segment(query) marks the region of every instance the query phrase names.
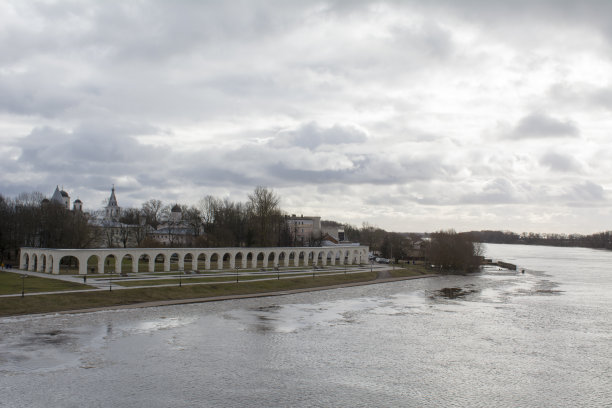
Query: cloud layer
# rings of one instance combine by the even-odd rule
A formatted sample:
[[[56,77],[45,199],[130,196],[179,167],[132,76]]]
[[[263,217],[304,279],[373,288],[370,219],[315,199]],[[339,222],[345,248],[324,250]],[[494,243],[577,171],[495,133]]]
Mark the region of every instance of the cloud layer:
[[[22,2],[14,0],[0,3],[0,185],[2,195],[37,190],[50,194],[58,183],[91,208],[97,208],[115,183],[120,205],[137,206],[148,198],[194,203],[207,193],[241,201],[258,184],[273,188],[282,196],[282,206],[290,212],[310,213],[355,224],[367,222],[398,231],[430,231],[442,228],[470,229],[495,228],[519,231],[592,232],[611,228],[611,201],[612,93],[610,52],[612,47],[612,3],[605,1],[422,1],[344,2],[252,1],[221,3],[201,2]]]

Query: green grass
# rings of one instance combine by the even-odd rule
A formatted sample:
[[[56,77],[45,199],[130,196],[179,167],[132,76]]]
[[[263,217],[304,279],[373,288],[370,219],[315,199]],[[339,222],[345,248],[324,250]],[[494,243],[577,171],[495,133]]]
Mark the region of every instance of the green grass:
[[[72,293],[5,298],[0,298],[0,316],[5,316],[38,313],[44,313],[121,305],[125,305],[155,301],[201,298],[217,296],[250,294],[309,288],[355,282],[364,282],[376,279],[376,273],[365,272],[359,274],[319,276],[315,278],[310,277],[275,280],[257,281],[212,285],[189,285],[177,287],[125,289],[112,291],[96,291],[81,293]]]
[[[31,276],[27,276],[23,281],[26,293],[57,291],[93,289],[91,286],[49,278],[43,278]],[[20,274],[8,272],[0,272],[0,295],[15,294],[20,294],[22,291],[22,275]]]

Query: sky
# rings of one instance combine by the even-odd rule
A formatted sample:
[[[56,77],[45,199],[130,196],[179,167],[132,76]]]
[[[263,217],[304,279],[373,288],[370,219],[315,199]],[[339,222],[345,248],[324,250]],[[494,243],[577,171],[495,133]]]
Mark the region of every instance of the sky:
[[[612,1],[593,0],[331,1],[42,1],[0,0],[0,193],[11,198],[22,192],[39,191],[50,197],[57,184],[90,210],[101,208],[114,183],[120,207],[137,207],[150,198],[193,205],[206,195],[243,202],[257,185],[274,189],[287,213],[312,215],[358,226],[367,223],[392,231],[415,231],[500,229],[520,232],[591,233],[612,229]]]

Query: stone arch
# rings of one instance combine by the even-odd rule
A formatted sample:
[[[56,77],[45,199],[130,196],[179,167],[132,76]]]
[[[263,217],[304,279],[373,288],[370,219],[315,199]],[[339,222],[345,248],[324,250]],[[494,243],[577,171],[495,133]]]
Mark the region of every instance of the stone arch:
[[[234,256],[234,267],[246,268],[245,263],[244,255],[243,253],[239,251]]]
[[[210,269],[218,269],[219,262],[222,262],[222,258],[217,252],[213,252],[210,256],[209,265],[210,265]]]
[[[195,268],[193,269],[198,270],[203,270],[207,269],[206,266],[207,257],[206,253],[199,253],[196,258]]]
[[[232,256],[230,253],[226,252],[225,252],[220,260],[219,269],[227,269],[231,268]]]
[[[258,268],[263,268],[264,266],[265,256],[263,252],[258,252],[257,255],[256,259],[256,263],[255,267]]]
[[[258,257],[254,256],[253,252],[248,252],[246,256],[246,261],[247,269],[250,265],[251,268],[256,268],[257,266],[257,258]]]
[[[278,253],[277,266],[288,266],[288,255],[286,251],[281,251]]]
[[[154,271],[158,272],[162,272],[164,271],[164,267],[166,263],[167,256],[162,253],[159,253],[155,255],[154,260]]]
[[[313,251],[309,251],[307,257],[307,261],[306,266],[315,265],[315,254]]]
[[[168,255],[168,260],[165,266],[166,271],[177,271],[179,270],[179,266],[180,258],[178,253],[176,252],[172,252],[169,257]]]
[[[39,259],[37,267],[37,271],[42,272],[45,270],[46,264],[46,255],[44,254],[40,254],[39,257]]]
[[[290,251],[288,255],[287,261],[287,265],[290,266],[296,267],[296,252],[294,251]]]
[[[275,266],[277,265],[277,257],[276,253],[272,251],[273,252],[269,252],[265,258],[266,258],[266,261],[264,267]]]
[[[116,257],[115,255],[111,253],[106,255],[103,260],[103,273],[108,273],[115,272],[116,262]]]
[[[77,274],[79,270],[80,260],[76,256],[70,255],[66,255],[61,257],[59,261],[60,267],[59,274]]]
[[[326,259],[323,251],[317,251],[316,254],[316,264],[320,266],[326,264]]]
[[[194,255],[190,253],[188,253],[184,255],[183,260],[183,269],[186,270],[193,270],[198,269],[193,267],[194,265],[193,258],[194,260]]]
[[[91,254],[87,259],[87,273],[103,273],[99,269],[100,260],[100,256],[95,254]]]
[[[147,253],[143,253],[138,256],[137,262],[138,268],[138,272],[153,272],[154,270],[154,265],[152,261],[151,256]]]
[[[32,271],[36,271],[38,263],[38,258],[37,254],[33,253],[31,256],[30,260],[31,264],[29,266],[28,270]]]
[[[327,263],[331,265],[335,265],[336,263],[336,257],[334,252],[332,251],[334,250],[329,250],[331,251],[328,251],[326,256],[327,262]]]
[[[133,257],[132,255],[128,253],[129,254],[125,254],[121,257],[120,268],[119,272],[123,275],[133,271],[134,261]]]
[[[49,254],[47,257],[47,264],[45,272],[48,273],[52,273],[53,271],[53,266],[54,258],[52,254]]]

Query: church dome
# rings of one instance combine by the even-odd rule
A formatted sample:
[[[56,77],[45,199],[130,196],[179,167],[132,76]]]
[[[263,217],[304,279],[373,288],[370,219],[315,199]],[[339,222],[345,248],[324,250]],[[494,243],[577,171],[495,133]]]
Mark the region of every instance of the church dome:
[[[62,196],[63,197],[69,197],[68,193],[66,191],[62,190],[61,189],[60,193]]]
[[[172,207],[171,212],[182,212],[181,208],[179,208],[181,207],[177,205],[179,204],[176,204]]]
[[[78,203],[82,203],[82,201],[81,200],[77,198],[74,202],[75,204]]]

